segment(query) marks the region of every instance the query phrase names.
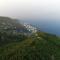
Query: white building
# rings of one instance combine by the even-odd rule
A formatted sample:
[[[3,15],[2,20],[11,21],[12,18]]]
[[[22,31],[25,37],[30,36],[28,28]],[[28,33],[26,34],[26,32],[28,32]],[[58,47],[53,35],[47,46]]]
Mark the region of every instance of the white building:
[[[24,25],[27,29],[28,30],[33,33],[36,33],[37,32],[37,28],[29,24],[25,23],[24,24]]]

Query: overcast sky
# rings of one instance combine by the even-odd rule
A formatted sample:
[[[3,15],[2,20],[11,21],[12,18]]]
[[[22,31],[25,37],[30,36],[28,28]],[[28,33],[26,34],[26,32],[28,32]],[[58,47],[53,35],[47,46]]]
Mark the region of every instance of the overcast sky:
[[[32,20],[37,19],[60,19],[60,0],[0,0],[0,16],[5,16],[14,17],[22,19],[34,19]]]

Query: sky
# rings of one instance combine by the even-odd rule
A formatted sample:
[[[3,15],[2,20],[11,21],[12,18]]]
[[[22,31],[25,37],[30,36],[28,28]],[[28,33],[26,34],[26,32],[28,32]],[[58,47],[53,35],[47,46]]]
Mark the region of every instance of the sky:
[[[18,19],[21,21],[22,20],[26,22],[28,21],[30,23],[37,25],[43,30],[49,32],[56,33],[54,34],[59,34],[60,36],[60,0],[0,0],[0,16],[4,16]]]
[[[22,19],[23,21],[23,19],[25,20],[28,19],[35,20],[39,19],[37,20],[42,19],[47,19],[45,20],[49,19],[53,20],[51,19],[55,20],[53,19],[58,19],[59,21],[60,17],[60,0],[0,0],[0,16],[6,16],[16,18]]]
[[[31,8],[32,10],[32,4],[31,0],[0,0],[0,16],[6,16],[10,17],[23,19],[30,18],[32,14]]]
[[[32,3],[33,9],[33,15],[37,18],[42,18],[48,19],[52,19],[56,18],[54,19],[60,18],[60,0],[33,0],[34,3]]]

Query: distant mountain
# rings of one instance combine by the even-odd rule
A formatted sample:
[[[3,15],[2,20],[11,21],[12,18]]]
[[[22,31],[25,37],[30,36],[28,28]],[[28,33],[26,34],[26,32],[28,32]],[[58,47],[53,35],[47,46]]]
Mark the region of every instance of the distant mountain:
[[[5,30],[10,30],[10,31],[14,30],[18,32],[22,32],[26,31],[26,29],[17,19],[13,19],[8,17],[0,17],[0,31]]]

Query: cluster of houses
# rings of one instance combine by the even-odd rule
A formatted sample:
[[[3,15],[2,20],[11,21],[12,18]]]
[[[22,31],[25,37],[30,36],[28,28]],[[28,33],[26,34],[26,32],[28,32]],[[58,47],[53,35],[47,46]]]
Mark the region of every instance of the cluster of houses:
[[[24,25],[23,25],[24,27],[20,27],[19,25],[15,26],[9,23],[5,23],[5,22],[3,22],[0,24],[0,31],[4,30],[4,31],[9,31],[9,32],[12,31],[13,33],[16,33],[16,32],[25,32],[26,33],[26,30],[28,32],[28,31],[32,33],[36,33],[38,31],[37,28],[31,25],[31,24],[24,23]],[[26,27],[24,28],[24,27]],[[25,28],[27,28],[25,29]]]
[[[33,33],[36,33],[37,32],[37,28],[29,24],[25,23],[24,24],[25,28],[29,31]]]

